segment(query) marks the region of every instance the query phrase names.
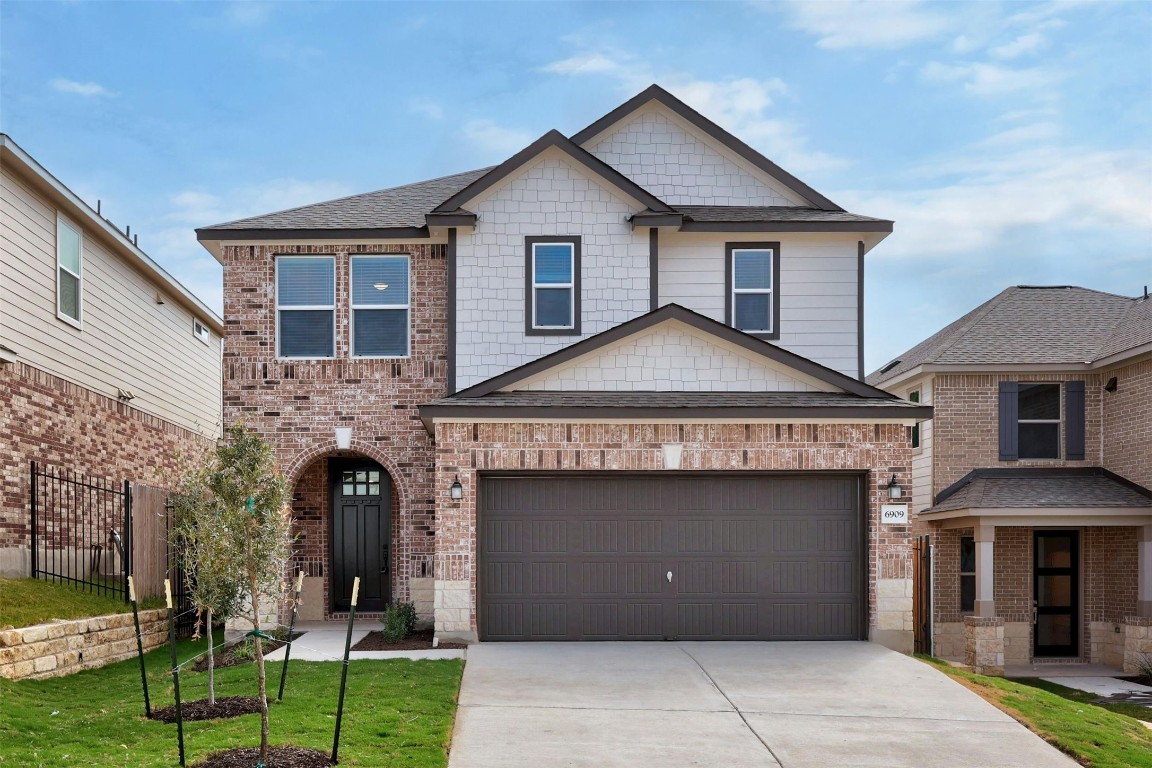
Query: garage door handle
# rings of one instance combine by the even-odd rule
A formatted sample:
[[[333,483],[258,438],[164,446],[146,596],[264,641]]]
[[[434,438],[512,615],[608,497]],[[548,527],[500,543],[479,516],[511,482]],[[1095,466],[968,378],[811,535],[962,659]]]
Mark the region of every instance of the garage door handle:
[[[672,581],[672,577],[673,575],[671,571],[668,571],[666,575],[667,580],[670,584]]]

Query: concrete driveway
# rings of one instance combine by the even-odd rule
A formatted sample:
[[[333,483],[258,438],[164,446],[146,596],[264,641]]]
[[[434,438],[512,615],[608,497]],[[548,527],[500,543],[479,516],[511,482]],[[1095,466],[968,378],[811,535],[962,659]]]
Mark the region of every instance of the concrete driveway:
[[[1076,768],[1074,762],[976,695],[923,663],[870,643],[678,643],[482,644],[469,647],[450,757],[449,768],[540,768],[544,766],[627,766],[631,768],[695,766],[821,768],[844,766],[982,768]]]

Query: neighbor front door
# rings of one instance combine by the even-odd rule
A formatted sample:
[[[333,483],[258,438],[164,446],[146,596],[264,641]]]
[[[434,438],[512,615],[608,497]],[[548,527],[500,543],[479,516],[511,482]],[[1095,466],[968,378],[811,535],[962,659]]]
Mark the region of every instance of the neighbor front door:
[[[1076,657],[1079,652],[1079,531],[1034,531],[1034,655],[1038,657]]]
[[[380,611],[390,600],[390,478],[384,469],[372,461],[335,459],[329,465],[332,486],[330,598],[332,610],[342,612],[350,609],[354,579],[360,577],[357,611]]]

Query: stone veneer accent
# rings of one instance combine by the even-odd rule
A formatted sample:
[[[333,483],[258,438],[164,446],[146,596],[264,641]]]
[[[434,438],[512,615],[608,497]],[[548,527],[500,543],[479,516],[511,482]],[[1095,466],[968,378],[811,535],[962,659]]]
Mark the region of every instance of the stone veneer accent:
[[[965,650],[964,661],[976,674],[1003,675],[1005,659],[1004,649],[1005,631],[1003,619],[966,616],[964,620],[964,632]]]
[[[868,532],[868,594],[870,639],[908,653],[912,650],[911,549],[908,526],[879,525],[880,504],[887,500],[885,488],[891,473],[907,486],[910,463],[909,429],[898,425],[876,424],[644,424],[622,423],[436,423],[437,454],[435,491],[438,513],[436,560],[436,635],[476,639],[476,490],[479,471],[581,470],[588,471],[649,471],[662,469],[662,443],[683,443],[682,470],[746,471],[765,470],[868,470],[867,486]],[[449,487],[457,475],[465,490],[462,501],[449,498]]]
[[[133,616],[127,613],[72,620],[58,621],[23,628],[0,630],[0,677],[14,680],[59,677],[121,661],[137,654]],[[140,611],[142,643],[146,652],[165,643],[167,639],[167,609]]]
[[[223,247],[226,332],[223,370],[225,419],[229,424],[240,419],[272,443],[284,472],[295,484],[294,514],[298,537],[289,569],[306,571],[302,617],[323,619],[330,615],[328,595],[330,502],[327,465],[328,457],[364,456],[378,462],[389,474],[393,487],[391,561],[392,595],[395,600],[409,600],[411,579],[430,575],[435,514],[431,483],[435,456],[431,440],[418,417],[417,405],[445,396],[447,368],[447,266],[445,245],[393,243],[347,244],[333,242],[306,246],[227,246]],[[411,259],[411,336],[409,357],[401,359],[359,359],[350,357],[349,256],[360,254],[408,254]],[[337,337],[334,360],[284,360],[276,358],[275,255],[322,254],[336,256]],[[352,449],[340,452],[335,445],[335,427],[352,427]]]
[[[212,444],[206,437],[118,401],[21,362],[0,365],[0,447],[0,560],[0,575],[19,577],[30,576],[30,464],[31,460],[116,484],[128,480],[154,486],[168,486],[177,470],[178,457],[193,455]]]
[[[1122,626],[1123,644],[1123,659],[1122,670],[1127,673],[1134,673],[1142,671],[1141,662],[1145,662],[1152,657],[1152,617],[1144,616],[1130,616],[1124,618]]]

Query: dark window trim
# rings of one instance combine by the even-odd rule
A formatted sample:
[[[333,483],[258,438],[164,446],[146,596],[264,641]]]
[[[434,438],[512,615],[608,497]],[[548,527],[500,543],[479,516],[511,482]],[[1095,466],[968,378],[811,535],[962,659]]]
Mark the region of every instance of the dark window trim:
[[[653,226],[649,231],[649,258],[650,286],[649,311],[655,311],[659,306],[659,229]]]
[[[911,437],[911,448],[916,449],[921,448],[920,437],[920,423],[916,423],[912,428]],[[921,390],[917,389],[909,392],[907,399],[910,402],[920,404]]]
[[[1033,461],[1058,461],[1065,460],[1064,442],[1063,437],[1066,428],[1064,387],[1057,381],[1017,381],[1017,407],[1015,416],[1017,437],[1017,459]],[[1056,388],[1058,419],[1021,419],[1019,409],[1020,389],[1025,386],[1049,386]],[[1055,423],[1057,427],[1055,447],[1057,456],[1024,456],[1021,448],[1020,427],[1026,423]]]
[[[765,340],[779,340],[780,333],[780,241],[772,242],[725,242],[725,324],[734,328],[733,275],[733,251],[738,250],[771,250],[773,255],[772,272],[772,330],[767,333],[740,331],[754,337]]]
[[[582,240],[580,236],[525,236],[525,336],[581,336],[581,292]],[[534,328],[533,323],[534,298],[533,279],[533,246],[537,244],[556,244],[559,243],[573,245],[573,326],[569,328]]]
[[[961,615],[972,615],[975,611],[975,589],[973,589],[973,605],[965,607],[964,603],[964,591],[962,586],[964,578],[972,578],[975,587],[976,571],[966,571],[962,570],[962,563],[958,562],[957,564],[960,581],[960,596],[959,607]],[[965,539],[971,540],[975,548],[975,540],[974,536],[962,536],[959,537],[959,551],[958,561],[962,561],[962,555]]]

